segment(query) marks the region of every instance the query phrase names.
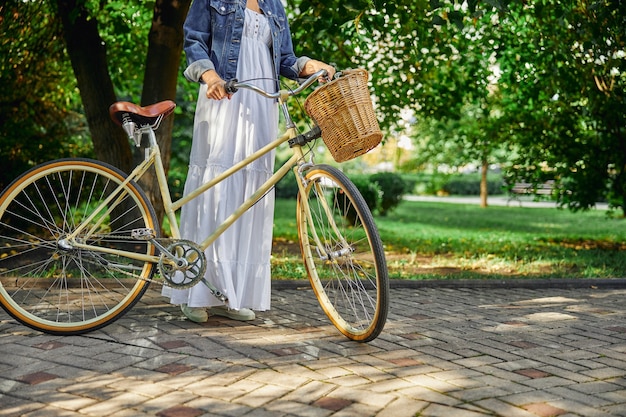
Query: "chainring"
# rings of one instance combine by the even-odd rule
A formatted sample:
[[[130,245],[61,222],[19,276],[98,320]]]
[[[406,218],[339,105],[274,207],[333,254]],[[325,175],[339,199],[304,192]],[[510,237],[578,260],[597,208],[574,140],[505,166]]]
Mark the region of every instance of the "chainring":
[[[190,288],[200,282],[204,277],[206,269],[206,257],[204,253],[194,242],[187,240],[177,240],[166,247],[167,251],[176,256],[178,262],[176,262],[162,253],[158,264],[160,272],[167,285],[173,288],[180,289]]]

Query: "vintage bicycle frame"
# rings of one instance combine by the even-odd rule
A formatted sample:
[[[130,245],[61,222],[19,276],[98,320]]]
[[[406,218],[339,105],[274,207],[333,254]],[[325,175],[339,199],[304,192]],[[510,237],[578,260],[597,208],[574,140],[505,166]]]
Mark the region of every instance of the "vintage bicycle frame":
[[[279,103],[286,121],[286,130],[284,134],[235,165],[178,200],[172,201],[159,147],[157,143],[154,126],[158,126],[160,119],[152,126],[145,126],[138,129],[138,137],[147,133],[149,146],[146,150],[146,157],[128,176],[74,232],[63,239],[68,247],[122,256],[144,262],[159,262],[162,255],[147,255],[87,244],[85,237],[94,235],[101,222],[96,222],[87,232],[84,228],[99,216],[103,219],[112,211],[112,207],[124,197],[123,190],[127,184],[142,177],[150,167],[154,165],[161,197],[163,201],[165,213],[169,221],[173,238],[181,239],[176,213],[180,208],[206,191],[279,146],[297,137],[297,131],[288,111],[286,100],[289,95],[285,92],[280,92]],[[292,169],[297,177],[305,169],[313,164],[304,162],[304,155],[300,144],[292,144],[293,155],[255,192],[245,201],[201,243],[195,242],[202,251],[206,250],[219,236],[251,207],[266,195],[269,190]],[[304,213],[310,216],[307,197],[302,199]],[[300,193],[306,197],[302,181],[297,181]],[[319,248],[323,247],[318,237],[314,236]],[[330,207],[326,206],[325,209],[332,220]],[[150,240],[155,236],[149,236],[144,240]],[[204,284],[213,289],[204,279]],[[320,253],[324,258],[329,255]],[[332,227],[337,230],[336,225]]]

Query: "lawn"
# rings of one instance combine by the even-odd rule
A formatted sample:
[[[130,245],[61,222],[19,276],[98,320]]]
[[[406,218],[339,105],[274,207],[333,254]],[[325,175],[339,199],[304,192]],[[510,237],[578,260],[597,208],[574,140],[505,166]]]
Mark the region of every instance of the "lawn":
[[[524,278],[626,278],[626,219],[607,216],[605,209],[575,213],[554,208],[492,207],[482,209],[476,205],[404,201],[397,209],[385,217],[375,217],[385,249],[391,279],[421,279]],[[274,232],[275,236],[272,266],[274,279],[306,278],[299,256],[295,218],[295,200],[277,200]]]

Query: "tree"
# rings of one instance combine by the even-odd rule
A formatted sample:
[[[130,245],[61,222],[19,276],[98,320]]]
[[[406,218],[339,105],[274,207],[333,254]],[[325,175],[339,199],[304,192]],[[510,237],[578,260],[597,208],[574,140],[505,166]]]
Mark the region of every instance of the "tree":
[[[72,155],[77,156],[90,154],[90,145],[87,139],[87,130],[79,114],[73,111],[74,106],[81,101],[75,91],[75,81],[69,65],[63,60],[64,50],[61,40],[61,27],[55,19],[55,13],[49,2],[26,2],[15,0],[9,0],[0,4],[0,29],[3,34],[0,44],[0,54],[3,58],[0,63],[0,158],[3,164],[0,173],[0,190],[37,162]]]
[[[624,94],[626,56],[626,4],[613,0],[578,0],[571,2],[548,0],[529,2],[491,0],[482,2],[432,1],[327,1],[322,5],[311,0],[300,2],[301,13],[297,18],[304,30],[298,36],[306,49],[336,50],[340,65],[366,66],[372,74],[372,87],[383,125],[390,131],[395,129],[401,111],[413,108],[420,124],[450,126],[462,120],[463,124],[456,137],[446,139],[467,158],[466,162],[478,158],[485,162],[489,154],[505,146],[514,160],[507,165],[510,180],[522,179],[540,182],[550,179],[558,179],[560,202],[574,210],[588,208],[606,196],[613,207],[621,207],[626,214],[626,146],[624,132],[626,114]],[[497,100],[487,94],[486,81],[493,70],[498,70]],[[473,127],[461,112],[478,110],[482,116]]]
[[[501,101],[502,97],[497,85],[497,52],[500,41],[497,25],[497,11],[486,12],[469,19],[449,5],[442,7],[440,18],[434,20],[433,34],[446,40],[441,47],[434,43],[430,49],[422,48],[421,67],[419,77],[422,81],[418,111],[418,123],[431,127],[430,134],[423,137],[417,137],[416,158],[421,164],[434,161],[442,157],[446,158],[448,165],[459,167],[473,163],[480,167],[481,177],[480,195],[482,208],[488,206],[487,174],[489,165],[503,161],[501,150],[503,146]],[[418,128],[417,135],[424,131]]]
[[[502,70],[501,89],[507,98],[512,135],[521,151],[509,168],[513,178],[525,178],[537,183],[556,178],[559,188],[558,201],[574,210],[589,208],[607,196],[611,206],[626,212],[626,102],[624,94],[626,81],[626,3],[608,0],[580,0],[569,2],[544,0],[526,4],[512,4],[511,9],[502,22],[502,30],[508,37],[499,62]]]
[[[106,3],[100,3],[97,10],[90,9],[91,3],[84,0],[57,0],[58,13],[63,25],[65,41],[80,91],[83,105],[91,133],[96,157],[129,172],[133,165],[133,158],[128,139],[124,133],[109,117],[108,108],[117,98],[110,74],[106,43],[100,33],[98,26],[97,11],[110,5]],[[183,40],[182,25],[191,1],[156,0],[149,37],[141,104],[144,105],[167,99],[174,99],[176,95],[176,87]],[[167,172],[169,165],[170,141],[174,118],[167,118],[159,129],[157,138],[163,152],[163,161]],[[155,206],[159,219],[163,218],[162,202],[157,198],[158,190],[154,180],[149,176],[142,181],[142,186]],[[128,5],[124,2],[111,2],[114,9],[119,12]]]
[[[487,7],[483,10],[468,9],[464,3],[453,1],[381,1],[327,2],[321,3],[305,0],[300,3],[302,13],[296,16],[299,40],[305,49],[313,51],[326,48],[338,51],[339,67],[354,65],[366,67],[370,71],[374,96],[381,123],[389,132],[403,132],[402,120],[398,115],[408,110],[413,112],[419,126],[409,128],[420,135],[429,129],[429,134],[415,137],[416,148],[413,166],[421,166],[443,155],[450,162],[460,165],[477,162],[482,166],[483,173],[481,190],[482,204],[487,205],[487,169],[497,150],[502,147],[502,137],[499,133],[499,96],[493,85],[495,58],[494,46],[498,41],[497,27],[492,17],[497,14],[497,7]]]
[[[183,35],[182,26],[192,0],[156,0],[149,38],[149,43],[141,102],[143,106],[164,100],[176,98],[176,89],[183,46]],[[163,121],[161,126],[157,132],[157,138],[162,154],[162,158],[166,173],[169,171],[171,140],[174,122],[174,117],[169,117]],[[162,220],[164,211],[159,197],[160,193],[154,177],[154,172],[150,171],[141,184],[144,190],[153,202],[159,202],[155,206],[158,218]]]
[[[56,0],[57,11],[63,26],[63,35],[81,97],[86,119],[91,133],[95,154],[97,158],[118,167],[124,171],[128,172],[132,166],[132,154],[128,143],[128,139],[121,129],[113,123],[109,116],[108,108],[117,99],[109,72],[107,57],[107,45],[100,36],[97,17],[93,16],[87,2],[83,0]]]
[[[358,0],[346,1],[292,0],[288,8],[297,54],[305,54],[335,63],[340,68],[360,66],[370,69],[372,90],[382,126],[389,132],[401,130],[399,112],[413,110],[422,131],[433,126],[447,136],[432,135],[431,148],[455,149],[458,164],[480,161],[485,166],[504,146],[515,159],[508,167],[512,178],[530,177],[539,183],[549,176],[560,180],[560,201],[575,209],[588,207],[607,192],[613,206],[626,206],[624,124],[625,4],[610,0],[577,0],[563,5],[557,0],[540,0],[535,2],[430,0]],[[24,109],[41,109],[52,116],[63,93],[76,103],[70,81],[62,84],[69,92],[32,83],[35,79],[45,80],[46,70],[65,75],[62,60],[38,60],[36,53],[41,50],[54,58],[60,55],[54,41],[60,27],[48,4],[54,4],[62,19],[68,50],[79,86],[97,157],[126,169],[132,159],[127,138],[108,118],[107,107],[118,97],[125,99],[142,89],[142,104],[175,97],[175,78],[180,79],[180,28],[190,2],[134,0],[130,2],[119,1],[65,0],[26,2],[11,0],[0,6],[4,16],[8,10],[42,10],[43,23],[29,26],[10,25],[5,17],[1,23],[10,33],[0,44],[12,63],[1,68],[3,79],[20,88],[6,89],[11,100],[29,104],[16,106],[5,99],[2,103],[16,121]],[[160,130],[160,139],[167,159],[172,118]],[[12,37],[44,34],[27,39],[24,51],[13,46]],[[44,124],[40,119],[29,131],[43,142],[50,135],[38,133]],[[39,94],[15,96],[26,88]],[[22,146],[21,155],[38,155]],[[34,44],[36,39],[44,39],[41,45]]]

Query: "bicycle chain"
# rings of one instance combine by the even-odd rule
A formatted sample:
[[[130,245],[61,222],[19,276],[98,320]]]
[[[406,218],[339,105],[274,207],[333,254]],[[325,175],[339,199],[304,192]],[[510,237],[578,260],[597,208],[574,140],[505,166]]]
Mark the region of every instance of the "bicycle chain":
[[[163,286],[169,286],[176,289],[183,289],[192,287],[203,279],[206,268],[206,259],[205,255],[197,246],[194,242],[182,239],[166,238],[156,238],[154,239],[171,253],[174,253],[171,249],[177,246],[185,245],[198,255],[195,261],[190,262],[192,265],[187,267],[185,272],[191,271],[191,277],[184,275],[182,280],[175,280],[172,276],[177,270],[177,268],[167,269],[171,266],[164,263],[165,254],[161,253],[160,259],[157,265],[164,282],[151,278],[141,277],[137,277],[130,273],[126,273],[130,276],[148,282]],[[134,242],[141,241],[128,236],[104,235],[95,234],[90,236],[89,240],[99,241],[100,240],[109,240]],[[196,263],[199,259],[200,264]],[[126,271],[117,271],[124,273]],[[195,265],[195,269],[191,270]]]

